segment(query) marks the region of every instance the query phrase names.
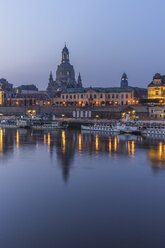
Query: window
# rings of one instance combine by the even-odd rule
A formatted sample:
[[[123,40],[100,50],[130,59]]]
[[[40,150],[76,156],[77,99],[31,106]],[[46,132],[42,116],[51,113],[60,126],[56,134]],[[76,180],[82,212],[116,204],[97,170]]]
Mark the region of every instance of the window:
[[[62,99],[64,99],[64,95],[62,95]]]
[[[68,99],[68,95],[66,95],[66,99]]]
[[[70,74],[67,70],[67,74],[69,77]]]
[[[96,94],[94,94],[94,98],[96,98]]]
[[[81,95],[81,99],[83,99],[83,95]]]
[[[155,95],[158,95],[158,91],[157,92],[156,90]]]
[[[116,98],[118,98],[118,94],[116,94]]]
[[[126,98],[128,99],[128,94],[126,94]]]
[[[101,93],[100,98],[103,98],[102,94]]]
[[[110,99],[110,95],[108,93],[108,99]]]
[[[122,100],[124,97],[122,93],[121,96]]]
[[[72,99],[72,95],[70,95],[70,99]]]
[[[90,98],[92,98],[92,94],[90,94]]]
[[[114,94],[112,94],[112,98],[114,98]]]
[[[74,99],[76,99],[76,95],[74,95]]]

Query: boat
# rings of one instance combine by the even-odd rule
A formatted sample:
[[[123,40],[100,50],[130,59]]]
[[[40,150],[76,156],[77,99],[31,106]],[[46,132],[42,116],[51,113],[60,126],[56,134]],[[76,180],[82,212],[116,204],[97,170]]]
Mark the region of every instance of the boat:
[[[90,131],[94,131],[109,132],[119,132],[118,128],[117,130],[117,125],[113,124],[115,123],[111,124],[96,123],[92,125],[81,125],[81,129],[83,130]]]
[[[92,125],[81,125],[81,129],[84,130],[93,131],[110,132],[124,133],[135,134],[140,134],[140,131],[138,127],[134,125],[130,125],[129,123],[115,122],[113,122],[109,124],[107,123],[96,123]]]
[[[16,122],[17,127],[22,128],[29,128],[30,126],[30,122],[27,120],[22,119],[18,119]]]
[[[6,120],[1,120],[0,123],[0,127],[3,128],[17,128],[16,121],[14,120],[8,120],[4,119]]]
[[[165,133],[165,126],[156,127],[154,126],[152,127],[145,128],[141,131],[143,135],[161,135],[162,136],[163,135],[164,137]]]
[[[140,134],[141,132],[138,127],[133,125],[129,125],[128,123],[121,123],[121,125],[118,125],[117,128],[119,129],[120,133],[124,133],[135,134]]]
[[[39,122],[32,122],[31,124],[31,128],[34,129],[42,129],[40,130],[45,129],[66,129],[68,127],[68,123],[64,122],[55,121],[47,122],[41,122],[37,121]]]

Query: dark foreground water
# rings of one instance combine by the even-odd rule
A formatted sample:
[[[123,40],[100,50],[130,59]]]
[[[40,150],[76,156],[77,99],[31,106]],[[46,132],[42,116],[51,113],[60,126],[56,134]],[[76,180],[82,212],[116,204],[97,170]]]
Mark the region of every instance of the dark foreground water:
[[[158,248],[165,247],[165,139],[141,138],[142,137],[120,135],[115,137],[103,134],[81,132],[75,131],[54,131],[49,133],[44,131],[14,130],[0,130],[0,247],[5,248],[84,248],[129,247],[134,248],[151,247]]]

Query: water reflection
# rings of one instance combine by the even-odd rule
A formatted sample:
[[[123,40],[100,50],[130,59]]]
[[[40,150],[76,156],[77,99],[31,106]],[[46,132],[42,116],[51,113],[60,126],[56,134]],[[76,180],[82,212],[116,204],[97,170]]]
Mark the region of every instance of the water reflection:
[[[101,154],[109,155],[109,159],[111,159],[115,156],[116,157],[126,156],[124,157],[127,158],[136,159],[143,149],[146,153],[149,163],[153,169],[165,168],[165,141],[153,138],[144,138],[139,136],[125,135],[110,135],[67,130],[60,130],[48,132],[44,131],[34,130],[35,131],[20,129],[16,130],[8,129],[0,129],[0,159],[6,159],[10,157],[10,155],[14,155],[14,147],[16,147],[21,153],[25,147],[34,147],[34,149],[39,149],[42,145],[47,147],[47,151],[51,157],[55,156],[62,170],[63,179],[66,181],[68,180],[71,166],[73,165],[75,154],[86,154],[89,156],[94,155],[101,156]]]

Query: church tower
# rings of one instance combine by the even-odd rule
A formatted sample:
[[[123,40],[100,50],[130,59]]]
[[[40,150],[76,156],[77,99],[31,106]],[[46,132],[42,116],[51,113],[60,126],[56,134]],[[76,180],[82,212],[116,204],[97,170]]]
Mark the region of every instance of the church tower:
[[[49,91],[51,91],[53,89],[54,85],[54,81],[52,73],[52,70],[50,73],[48,86],[47,89]]]
[[[127,88],[128,86],[128,79],[126,73],[123,73],[121,80],[121,83],[120,87],[123,88]]]
[[[47,90],[49,91],[60,92],[68,88],[81,88],[82,86],[82,82],[80,74],[79,73],[78,82],[76,82],[75,75],[75,73],[73,65],[70,64],[69,55],[69,51],[66,45],[66,43],[62,51],[62,56],[61,63],[62,64],[58,65],[56,72],[56,79],[54,82],[53,77],[51,72],[50,74],[49,81]]]

